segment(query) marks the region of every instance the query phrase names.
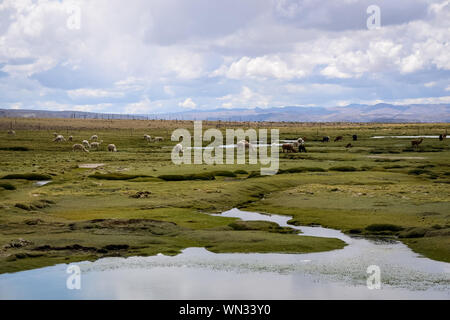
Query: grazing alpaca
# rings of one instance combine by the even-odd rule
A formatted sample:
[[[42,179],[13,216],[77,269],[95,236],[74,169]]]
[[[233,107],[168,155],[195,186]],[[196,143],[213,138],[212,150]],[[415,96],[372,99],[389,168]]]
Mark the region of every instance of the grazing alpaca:
[[[282,151],[284,154],[285,150],[287,152],[296,152],[293,145],[291,144],[283,144],[282,147]]]
[[[151,136],[146,134],[145,133],[144,138],[147,142],[151,142]]]
[[[69,136],[68,139],[68,141],[73,141],[73,136]]]
[[[113,144],[109,144],[108,147],[108,151],[111,152],[117,152],[117,149],[115,145]]]
[[[66,141],[64,137],[61,135],[57,135],[53,141],[56,142],[62,142]]]
[[[98,136],[96,135],[92,135],[90,139],[92,141],[98,141]]]
[[[343,140],[343,136],[337,136],[334,140],[334,142],[337,142]]]
[[[329,142],[330,141],[330,137],[328,136],[324,136],[322,140],[322,142]]]
[[[353,147],[351,143],[348,143],[346,146],[346,148],[350,148]]]
[[[102,139],[100,142],[93,142],[91,143],[91,147],[92,149],[96,149],[98,150],[100,146],[103,141]]]
[[[77,151],[90,152],[81,144],[74,144],[72,148],[72,151]]]
[[[417,147],[422,143],[423,139],[422,137],[421,139],[417,140],[412,140],[411,143],[412,147],[416,148]]]
[[[91,148],[90,144],[87,140],[83,140],[82,143],[82,145],[89,149]]]
[[[8,135],[14,135],[17,133],[13,130],[9,130],[8,133]]]
[[[164,140],[163,137],[155,137],[154,141],[157,142],[162,142]]]
[[[353,141],[357,141],[358,137],[355,133],[352,137]]]

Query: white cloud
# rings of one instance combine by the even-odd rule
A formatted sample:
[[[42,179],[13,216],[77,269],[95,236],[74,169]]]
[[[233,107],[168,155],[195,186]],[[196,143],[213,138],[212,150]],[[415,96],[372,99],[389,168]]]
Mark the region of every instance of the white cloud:
[[[37,0],[2,0],[0,6],[0,103],[7,105],[19,99],[22,107],[33,106],[35,101],[51,101],[63,108],[101,108],[101,105],[80,105],[77,99],[94,98],[100,103],[110,103],[112,98],[121,98],[103,108],[136,113],[160,112],[162,108],[214,108],[219,100],[223,107],[242,107],[307,104],[323,105],[346,100],[350,102],[367,97],[368,101],[389,100],[393,92],[401,97],[426,95],[432,87],[435,96],[450,91],[442,85],[450,68],[450,1],[411,0],[385,1],[383,11],[391,14],[382,16],[382,29],[368,31],[365,24],[365,1],[324,1],[319,7],[311,0],[259,0],[215,2],[199,0],[194,3],[177,0],[136,0],[131,7],[120,0],[78,0],[82,13],[80,30],[67,29],[69,1]],[[420,80],[415,83],[406,79],[416,74]],[[67,95],[74,100],[67,103]]]
[[[254,58],[244,57],[237,61],[232,63],[229,67],[223,65],[223,66],[211,74],[214,76],[223,75],[232,79],[255,78],[267,79],[268,78],[285,79],[300,78],[306,75],[305,70],[290,68],[287,63],[277,56],[263,56]]]
[[[102,98],[106,97],[115,98],[122,97],[124,96],[124,92],[114,91],[105,90],[101,89],[92,89],[85,88],[81,89],[71,90],[68,91],[68,95],[72,98],[83,98],[87,97],[92,98]]]
[[[269,106],[270,101],[270,97],[255,92],[246,86],[243,86],[241,90],[238,94],[229,94],[216,99],[220,101],[224,101],[220,106],[224,108],[238,108],[236,107],[242,108],[265,107]]]
[[[178,107],[179,106],[183,108],[190,109],[195,109],[197,105],[196,104],[191,98],[187,98],[182,102],[178,103]]]

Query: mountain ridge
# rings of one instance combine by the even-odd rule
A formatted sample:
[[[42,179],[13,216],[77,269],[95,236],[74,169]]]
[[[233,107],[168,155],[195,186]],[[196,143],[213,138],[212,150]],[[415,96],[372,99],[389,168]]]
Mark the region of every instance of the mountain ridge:
[[[344,106],[332,107],[288,106],[264,108],[257,107],[252,109],[240,108],[229,109],[223,108],[208,110],[190,110],[170,113],[138,114],[121,114],[74,111],[59,111],[24,109],[0,109],[0,117],[43,118],[73,118],[96,119],[134,119],[138,120],[155,119],[178,120],[211,120],[234,121],[268,121],[301,122],[450,122],[450,104],[414,104],[396,105],[384,103],[379,103],[374,105],[360,104],[351,104]]]

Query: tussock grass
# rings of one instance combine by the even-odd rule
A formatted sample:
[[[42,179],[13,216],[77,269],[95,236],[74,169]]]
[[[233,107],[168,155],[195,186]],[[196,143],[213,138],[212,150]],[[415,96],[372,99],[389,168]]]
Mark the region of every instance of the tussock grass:
[[[6,190],[16,190],[16,187],[13,185],[9,183],[0,183],[0,188],[2,188]]]
[[[119,173],[111,173],[103,174],[98,173],[88,176],[91,178],[102,180],[130,180],[138,178],[151,178],[151,176],[143,175],[134,175]]]
[[[331,171],[347,172],[351,172],[358,171],[358,169],[352,166],[335,166],[328,169]]]
[[[33,173],[26,173],[22,174],[10,174],[3,177],[0,179],[12,179],[10,180],[17,179],[22,179],[27,180],[34,181],[51,180],[52,178],[50,175]]]

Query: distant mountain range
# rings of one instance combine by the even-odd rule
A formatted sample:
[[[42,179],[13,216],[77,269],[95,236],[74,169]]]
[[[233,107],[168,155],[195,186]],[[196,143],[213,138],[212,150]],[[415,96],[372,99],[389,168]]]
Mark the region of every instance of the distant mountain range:
[[[72,111],[23,110],[19,109],[0,109],[0,117],[48,118],[74,118],[97,119],[140,119],[195,120],[249,121],[300,122],[450,122],[450,104],[428,104],[396,105],[382,103],[374,105],[353,104],[341,107],[311,107],[291,106],[267,108],[240,109],[216,109],[207,111],[195,110],[180,112],[159,114],[139,115],[112,114]]]

